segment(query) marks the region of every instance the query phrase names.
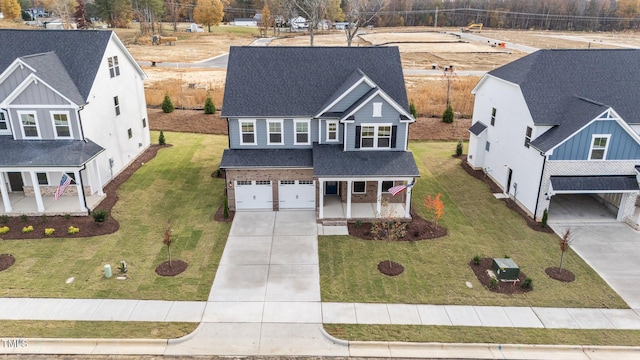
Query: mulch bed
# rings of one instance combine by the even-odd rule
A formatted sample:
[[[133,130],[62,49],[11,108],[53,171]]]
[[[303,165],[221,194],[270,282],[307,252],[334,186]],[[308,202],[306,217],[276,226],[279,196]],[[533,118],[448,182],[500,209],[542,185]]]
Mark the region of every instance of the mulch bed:
[[[15,262],[15,258],[13,255],[9,254],[0,254],[0,271],[1,271],[5,270],[12,266]]]
[[[514,211],[522,217],[530,228],[536,231],[548,233],[553,233],[553,230],[549,226],[543,227],[541,222],[537,222],[532,218],[510,198],[502,199],[508,208]],[[461,166],[468,174],[477,179],[486,183],[489,187],[492,193],[503,193],[503,189],[499,186],[481,170],[475,170],[466,162],[466,155],[459,156],[462,160]]]
[[[557,267],[550,267],[545,269],[545,273],[551,278],[562,282],[571,282],[575,281],[575,274],[570,271],[565,269],[561,269]]]
[[[384,261],[383,261],[378,264],[378,270],[382,273],[389,276],[396,276],[401,274],[404,272],[404,268],[401,264],[388,260]]]
[[[161,276],[166,276],[170,277],[175,276],[185,271],[189,264],[181,260],[172,260],[170,265],[169,261],[166,261],[158,265],[155,270],[156,273]]]
[[[519,281],[515,283],[498,281],[493,287],[491,283],[491,277],[487,271],[492,269],[492,258],[483,258],[477,266],[472,260],[468,263],[479,281],[484,287],[493,292],[504,294],[519,294],[526,293],[534,289],[531,288],[524,288],[521,286],[526,278],[526,275],[520,270],[518,278]]]
[[[447,235],[447,228],[441,226],[437,226],[416,214],[412,209],[411,212],[412,220],[408,222],[406,235],[398,241],[416,241],[439,238]],[[348,223],[348,230],[350,235],[366,240],[377,240],[371,231],[372,223],[368,222],[362,222],[358,227],[356,223]]]
[[[228,218],[224,218],[224,205],[221,205],[217,210],[215,214],[214,215],[214,220],[220,222],[227,222],[229,223],[233,221],[235,213],[235,211],[233,211],[229,210]]]
[[[7,226],[11,229],[7,233],[0,235],[3,240],[19,240],[49,238],[60,238],[89,237],[114,233],[119,229],[119,223],[109,215],[105,222],[99,223],[95,222],[91,216],[73,216],[69,217],[61,216],[41,216],[13,217],[14,216],[0,219],[0,227]],[[95,210],[104,209],[110,213],[118,198],[116,190],[123,183],[145,163],[149,161],[155,157],[159,149],[172,145],[152,145],[131,164],[107,184],[104,189],[105,197]],[[70,225],[80,229],[79,233],[69,234],[67,231]],[[56,230],[51,236],[45,236],[44,231],[45,228],[52,228]],[[28,226],[33,226],[34,230],[23,234],[22,229]]]

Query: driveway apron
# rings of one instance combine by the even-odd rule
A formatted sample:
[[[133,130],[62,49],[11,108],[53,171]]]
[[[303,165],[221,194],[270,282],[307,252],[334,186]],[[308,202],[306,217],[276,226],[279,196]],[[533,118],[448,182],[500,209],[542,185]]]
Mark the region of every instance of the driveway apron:
[[[191,353],[230,355],[325,355],[346,356],[348,351],[346,347],[334,343],[325,336],[322,327],[322,309],[320,299],[316,211],[282,211],[276,212],[253,211],[236,213],[200,326],[191,336],[170,343],[166,354],[184,354],[184,347],[188,347]]]

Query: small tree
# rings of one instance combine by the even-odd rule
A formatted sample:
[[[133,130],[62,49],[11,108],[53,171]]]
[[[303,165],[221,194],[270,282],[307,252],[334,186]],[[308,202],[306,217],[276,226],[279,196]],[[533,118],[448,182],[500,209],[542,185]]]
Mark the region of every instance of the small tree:
[[[9,20],[18,20],[21,15],[21,6],[17,0],[4,0],[0,2],[0,12],[2,12],[4,17]]]
[[[383,198],[382,202],[383,208],[388,209],[378,216],[379,220],[371,225],[371,233],[375,239],[386,241],[387,245],[388,261],[384,261],[379,264],[379,270],[380,266],[387,267],[390,272],[392,272],[392,268],[396,267],[402,270],[393,275],[401,273],[404,269],[401,264],[393,263],[391,253],[391,242],[400,240],[406,235],[407,227],[407,223],[395,221],[393,220],[394,214],[389,209],[387,200]]]
[[[172,267],[171,254],[170,247],[172,243],[171,234],[171,224],[169,221],[167,228],[164,233],[164,237],[163,242],[167,247],[168,251],[169,265],[170,269]]]
[[[437,222],[443,217],[444,213],[444,202],[440,199],[441,195],[439,192],[433,199],[429,194],[424,200],[424,204],[427,210],[433,217],[434,226],[438,227]]]
[[[411,115],[415,118],[413,119],[417,118],[417,111],[414,103],[413,100],[410,103],[409,108]]]
[[[214,104],[210,95],[208,93],[206,98],[204,106],[204,110],[205,114],[213,114],[216,112],[216,108]]]
[[[454,119],[454,113],[452,108],[449,104],[444,112],[442,116],[442,121],[446,123],[453,123]]]
[[[458,140],[456,147],[456,156],[461,156],[463,152],[463,145],[461,140]]]
[[[541,225],[544,229],[545,228],[549,225],[547,223],[548,221],[548,210],[546,209],[544,209],[541,221]]]
[[[174,111],[174,106],[167,92],[164,97],[164,99],[162,103],[162,109],[164,113],[170,113]]]
[[[160,145],[164,145],[166,144],[166,140],[163,132],[161,129],[158,140],[159,144]]]
[[[229,216],[229,210],[228,199],[229,198],[225,197],[224,200],[223,218],[228,220]]]
[[[565,253],[570,247],[572,241],[571,237],[571,233],[570,229],[567,229],[564,233],[562,237],[559,241],[560,248],[561,252],[561,256],[559,270],[560,274],[562,272],[563,262],[563,260]]]

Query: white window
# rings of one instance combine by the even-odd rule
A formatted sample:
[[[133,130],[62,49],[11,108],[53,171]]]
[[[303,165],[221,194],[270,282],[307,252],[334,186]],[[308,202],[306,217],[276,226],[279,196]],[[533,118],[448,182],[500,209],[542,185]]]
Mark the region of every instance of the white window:
[[[610,134],[602,135],[598,135],[594,134],[592,137],[591,150],[590,148],[589,160],[605,160],[609,142]]]
[[[9,132],[8,119],[6,113],[2,111],[0,111],[0,133],[7,133]]]
[[[71,129],[69,121],[69,117],[68,112],[51,112],[51,115],[54,128],[55,138],[70,138],[72,137],[71,133]]]
[[[391,148],[391,137],[392,129],[391,125],[361,125],[361,131],[360,148]]]
[[[394,186],[394,181],[383,181],[382,184],[382,192],[387,193],[390,191],[388,190]]]
[[[307,120],[298,120],[294,122],[295,128],[295,135],[294,144],[298,145],[303,144],[301,145],[309,144],[310,139],[309,130],[309,126],[310,122]]]
[[[130,127],[127,131],[128,137],[130,140],[132,137],[132,130]]]
[[[48,180],[47,173],[43,172],[38,172],[37,174],[36,172],[37,180],[39,185],[47,185],[49,184]]]
[[[146,118],[142,118],[142,124],[143,128],[146,128],[147,127],[147,123]]]
[[[282,121],[269,120],[267,123],[268,131],[268,144],[273,145],[282,145],[283,143],[282,125]]]
[[[116,115],[116,116],[120,115],[120,107],[119,100],[118,96],[116,96],[112,99],[114,99],[114,107]]]
[[[495,124],[496,112],[497,112],[496,108],[492,108],[491,118],[490,122],[491,126],[494,126]]]
[[[366,182],[362,181],[354,181],[353,184],[353,193],[356,194],[361,194],[366,193]]]
[[[488,153],[490,150],[490,142],[488,141],[486,141],[485,145],[485,149]]]
[[[531,127],[527,127],[526,130],[524,146],[528,148],[530,147],[531,138],[532,134],[532,129]]]
[[[112,78],[120,75],[119,65],[117,56],[112,56],[114,57],[108,57],[108,66],[111,79]]]
[[[256,145],[255,126],[255,121],[239,121],[240,131],[240,143],[243,145]]]
[[[37,117],[35,112],[19,112],[18,114],[20,118],[23,137],[28,138],[39,138],[39,134],[38,127]]]
[[[380,102],[375,102],[377,103],[373,103],[373,112],[372,117],[381,117],[382,115],[382,103]]]
[[[338,141],[338,122],[336,121],[328,121],[327,124],[327,137],[326,135],[327,142],[331,142]]]

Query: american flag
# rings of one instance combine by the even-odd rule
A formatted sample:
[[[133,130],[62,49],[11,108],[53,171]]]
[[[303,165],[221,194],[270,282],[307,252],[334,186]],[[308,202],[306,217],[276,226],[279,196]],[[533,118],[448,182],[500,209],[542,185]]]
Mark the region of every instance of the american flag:
[[[60,183],[54,195],[54,200],[56,200],[63,194],[66,189],[70,184],[72,180],[67,174],[63,173]]]
[[[390,188],[389,189],[388,191],[394,196],[403,191],[407,189],[412,187],[415,183],[416,182],[412,182],[412,183],[404,185],[395,186]]]

